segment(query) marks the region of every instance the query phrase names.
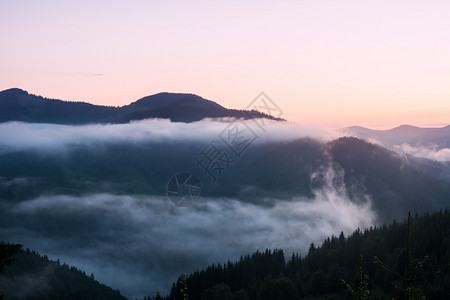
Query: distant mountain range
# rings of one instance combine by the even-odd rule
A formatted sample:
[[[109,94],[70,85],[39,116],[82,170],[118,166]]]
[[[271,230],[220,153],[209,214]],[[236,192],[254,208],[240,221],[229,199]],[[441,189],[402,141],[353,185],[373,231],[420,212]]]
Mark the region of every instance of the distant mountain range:
[[[177,122],[192,122],[201,120],[205,118],[222,118],[226,117],[243,118],[264,118],[282,120],[258,111],[252,111],[228,109],[212,101],[204,99],[194,94],[168,93],[161,93],[145,97],[130,104],[120,107],[105,106],[95,105],[83,102],[72,102],[53,99],[49,99],[31,94],[21,89],[14,88],[0,92],[0,122],[15,121],[38,123],[45,123],[79,125],[93,123],[127,123],[131,121],[152,118],[162,118]]]
[[[434,150],[439,150],[447,148],[450,148],[450,125],[440,128],[423,128],[407,125],[403,125],[389,130],[374,130],[358,126],[349,127],[344,129],[343,132],[360,138],[376,140],[378,142],[389,149],[396,150],[403,144],[407,144],[414,147],[433,147]]]

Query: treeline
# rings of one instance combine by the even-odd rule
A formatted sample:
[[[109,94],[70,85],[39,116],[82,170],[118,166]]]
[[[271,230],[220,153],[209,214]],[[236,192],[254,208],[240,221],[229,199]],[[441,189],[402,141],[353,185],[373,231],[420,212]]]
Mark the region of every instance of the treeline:
[[[372,228],[362,231],[358,229],[346,238],[342,232],[338,237],[327,238],[320,247],[310,244],[308,253],[303,257],[295,253],[286,261],[283,250],[268,250],[240,257],[239,261],[213,265],[188,275],[181,275],[173,285],[169,295],[164,298],[160,295],[144,298],[145,300],[160,299],[272,299],[353,299],[343,281],[356,288],[361,285],[360,266],[370,293],[368,299],[404,299],[405,293],[401,289],[403,285],[392,272],[386,270],[374,263],[375,257],[400,274],[406,274],[408,257],[407,244],[408,222],[404,221],[400,223],[394,221],[391,225]],[[410,272],[418,266],[414,274],[416,281],[411,282],[410,291],[411,299],[450,299],[450,274],[447,270],[450,260],[450,211],[446,209],[437,213],[412,216],[410,223],[410,239],[409,258]]]
[[[0,260],[0,279],[0,300],[4,295],[4,299],[12,300],[17,299],[99,299],[125,300],[126,298],[122,296],[118,290],[114,290],[100,283],[95,279],[93,273],[89,276],[83,271],[65,264],[60,264],[59,260],[55,261],[49,260],[47,256],[42,256],[36,252],[28,249],[17,254],[11,255],[7,251],[12,245],[0,242],[0,255],[5,258]]]

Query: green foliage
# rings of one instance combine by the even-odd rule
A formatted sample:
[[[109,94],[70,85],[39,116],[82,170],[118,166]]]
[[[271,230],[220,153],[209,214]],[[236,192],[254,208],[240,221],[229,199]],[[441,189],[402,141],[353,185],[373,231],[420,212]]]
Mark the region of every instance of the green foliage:
[[[363,273],[363,256],[360,256],[360,263],[358,277],[357,286],[358,287],[354,288],[344,280],[342,280],[342,282],[345,286],[347,290],[355,299],[360,300],[367,300],[369,296],[370,292],[368,288],[368,281],[369,277]]]
[[[286,263],[282,250],[259,252],[241,257],[239,261],[213,265],[188,275],[189,296],[193,299],[200,299],[204,292],[218,285],[223,288],[228,287],[232,295],[236,296],[239,291],[245,291],[249,299],[328,299],[345,298],[349,290],[352,297],[358,299],[399,299],[400,294],[392,287],[392,282],[396,281],[396,276],[379,268],[374,264],[366,264],[364,273],[361,257],[378,257],[397,270],[405,270],[407,265],[406,260],[408,256],[405,234],[408,230],[408,223],[404,221],[362,231],[358,229],[347,238],[342,233],[337,237],[327,238],[320,247],[310,245],[308,254],[303,258],[294,253]],[[450,211],[446,209],[437,213],[411,217],[410,222],[411,239],[409,257],[429,257],[428,261],[410,259],[411,268],[409,272],[421,280],[410,286],[410,293],[416,300],[425,295],[430,300],[450,299],[450,272],[445,272],[450,263]],[[174,284],[169,299],[184,299],[177,291],[181,287]],[[342,286],[341,278],[347,284]],[[437,274],[440,276],[427,276],[431,274]]]
[[[374,263],[386,271],[393,275],[399,282],[400,280],[400,285],[393,283],[393,285],[401,291],[405,300],[425,299],[425,297],[422,293],[420,289],[413,285],[421,280],[438,274],[442,272],[441,268],[434,270],[424,274],[420,272],[423,271],[424,263],[429,260],[429,256],[425,256],[421,261],[416,260],[415,264],[412,264],[412,261],[410,257],[411,243],[410,245],[411,222],[411,214],[409,211],[408,216],[406,238],[406,250],[405,271],[403,274],[392,267],[384,263],[376,256]],[[444,266],[445,269],[450,266],[450,262],[447,262]],[[410,267],[415,266],[412,268]]]
[[[232,300],[232,294],[230,288],[227,284],[221,283],[222,284],[217,284],[210,288],[205,291],[201,297],[201,300]]]
[[[232,300],[250,300],[250,299],[246,291],[244,290],[240,290],[234,294],[232,298]]]
[[[296,288],[290,279],[282,275],[280,278],[274,279],[267,277],[261,287],[258,294],[258,300],[293,300],[298,298],[298,292]]]
[[[181,287],[180,292],[183,297],[183,300],[187,300],[188,298],[188,291],[187,280],[187,276],[184,274],[183,274],[180,279],[180,281]]]

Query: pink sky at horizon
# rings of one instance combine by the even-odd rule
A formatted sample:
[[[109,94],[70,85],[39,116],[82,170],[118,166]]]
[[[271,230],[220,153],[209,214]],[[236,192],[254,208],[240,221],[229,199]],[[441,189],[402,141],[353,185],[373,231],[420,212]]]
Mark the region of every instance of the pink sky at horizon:
[[[224,2],[196,1],[175,3],[152,1],[82,1],[31,0],[3,2],[0,7],[0,36],[2,43],[0,59],[0,90],[17,87],[45,97],[107,105],[122,106],[149,95],[164,92],[193,93],[229,108],[243,109],[263,90],[283,111],[283,118],[299,123],[334,128],[356,125],[377,129],[385,129],[407,124],[424,127],[438,127],[450,124],[450,30],[450,1],[381,1],[371,2],[351,1],[306,1]]]

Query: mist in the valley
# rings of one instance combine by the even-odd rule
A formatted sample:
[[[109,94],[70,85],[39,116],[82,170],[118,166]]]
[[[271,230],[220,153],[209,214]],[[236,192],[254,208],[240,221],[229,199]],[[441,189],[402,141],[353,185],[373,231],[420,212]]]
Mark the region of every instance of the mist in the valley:
[[[314,199],[295,198],[290,201],[277,201],[270,207],[243,202],[238,199],[221,199],[201,198],[196,206],[186,208],[173,206],[165,197],[141,196],[120,196],[108,194],[84,195],[80,197],[60,195],[44,196],[28,201],[2,207],[2,216],[11,219],[11,228],[1,228],[0,235],[4,239],[16,242],[83,269],[89,274],[93,272],[98,280],[120,290],[127,296],[135,297],[152,293],[157,289],[166,293],[181,272],[188,273],[212,263],[238,259],[240,254],[249,254],[256,250],[279,248],[286,250],[287,257],[292,251],[304,254],[311,242],[319,244],[327,237],[344,231],[347,235],[357,228],[365,228],[375,223],[375,216],[368,201],[358,205],[350,201],[339,187],[330,186],[316,191]]]
[[[311,243],[319,244],[327,237],[344,233],[349,234],[358,228],[365,228],[376,223],[376,216],[372,209],[370,197],[361,192],[358,201],[350,197],[344,183],[342,170],[330,163],[324,163],[310,174],[312,196],[306,197],[301,195],[279,198],[271,196],[257,201],[244,201],[239,197],[201,197],[195,206],[187,207],[175,207],[165,196],[151,194],[121,193],[107,192],[99,193],[94,190],[77,195],[57,193],[50,189],[35,197],[19,201],[0,201],[0,239],[21,244],[84,270],[87,274],[94,273],[97,280],[119,290],[126,296],[132,298],[153,294],[157,290],[167,293],[179,274],[192,272],[209,264],[237,260],[240,256],[259,250],[282,248],[287,258],[293,251],[304,255]],[[178,140],[199,143],[201,147],[211,141],[220,142],[220,135],[234,120],[220,121],[211,120],[188,124],[182,123],[173,123],[163,120],[148,120],[128,124],[72,126],[42,124],[8,123],[0,124],[0,154],[33,149],[57,158],[77,145],[89,146],[92,152],[100,145],[107,143],[137,144],[145,142],[158,142],[171,143]],[[335,134],[286,122],[280,123],[266,121],[264,125],[252,124],[253,120],[247,120],[247,125],[257,136],[249,148],[267,143],[292,141],[301,138],[316,138],[322,142],[335,138]],[[33,180],[39,182],[40,178],[1,178],[1,186],[26,185]],[[239,157],[235,157],[235,165],[250,159],[248,152]],[[202,182],[209,179],[201,177]]]
[[[359,127],[347,128],[342,130],[343,133],[365,139],[373,143],[381,145],[386,148],[401,154],[407,154],[418,157],[425,158],[435,161],[442,162],[450,161],[450,126],[439,128],[422,128],[404,125],[388,130],[372,130]]]
[[[171,122],[166,119],[151,119],[123,124],[97,124],[78,126],[66,125],[13,122],[0,123],[0,153],[3,152],[28,149],[59,150],[78,144],[87,145],[94,145],[101,142],[119,142],[134,143],[146,141],[161,142],[168,142],[176,140],[182,140],[199,143],[219,140],[221,134],[225,133],[230,124],[240,124],[239,131],[245,129],[250,131],[255,138],[254,143],[262,143],[270,141],[281,141],[292,140],[304,137],[310,137],[321,140],[330,140],[339,136],[340,133],[323,130],[319,128],[285,122],[267,120],[257,121],[260,119],[240,120],[226,118],[220,120],[216,119],[206,120],[191,123]]]
[[[432,160],[443,162],[450,161],[450,148],[440,148],[436,145],[420,146],[413,146],[404,142],[403,144],[393,146],[393,149],[401,153],[406,153],[418,157],[423,157]]]

